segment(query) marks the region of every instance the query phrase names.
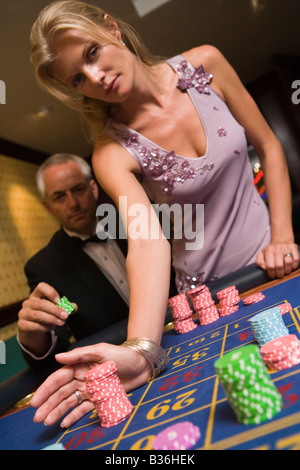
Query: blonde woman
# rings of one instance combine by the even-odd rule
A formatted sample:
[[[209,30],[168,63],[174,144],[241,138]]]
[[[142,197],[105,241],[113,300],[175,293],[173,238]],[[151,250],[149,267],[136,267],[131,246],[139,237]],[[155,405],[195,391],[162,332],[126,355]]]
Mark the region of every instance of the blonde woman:
[[[130,287],[130,311],[128,329],[130,345],[112,346],[104,343],[57,356],[57,360],[67,366],[48,378],[33,398],[32,405],[39,407],[35,416],[36,421],[52,424],[77,403],[78,395],[80,403],[63,419],[62,426],[68,427],[92,408],[84,391],[83,375],[86,370],[100,362],[112,359],[117,362],[119,376],[127,391],[147,382],[153,372],[158,373],[166,367],[167,360],[160,345],[169,287],[170,246],[154,216],[150,200],[160,204],[191,204],[190,231],[199,242],[188,248],[189,236],[174,237],[172,252],[178,290],[185,291],[193,286],[224,275],[255,261],[273,277],[281,277],[297,267],[299,260],[297,247],[294,242],[291,220],[291,196],[287,166],[281,146],[231,67],[219,51],[207,45],[194,48],[167,61],[151,56],[133,30],[123,22],[111,17],[99,8],[76,1],[65,1],[52,4],[42,11],[32,30],[32,61],[40,85],[67,105],[83,113],[89,124],[95,144],[93,167],[98,182],[115,202],[128,226],[134,221],[133,207],[142,207],[143,218],[139,219],[144,234],[137,238],[128,230],[128,246],[127,269]],[[270,214],[254,188],[247,152],[247,139],[255,148],[263,164],[270,208]],[[204,241],[200,236],[203,226],[197,226],[197,207],[200,203],[204,208]],[[127,205],[119,204],[125,196]]]

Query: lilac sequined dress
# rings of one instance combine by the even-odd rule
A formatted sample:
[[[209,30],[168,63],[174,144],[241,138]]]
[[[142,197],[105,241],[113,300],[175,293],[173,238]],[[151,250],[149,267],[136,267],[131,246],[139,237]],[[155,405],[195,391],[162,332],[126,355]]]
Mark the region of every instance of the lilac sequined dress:
[[[253,175],[247,152],[247,143],[244,130],[233,117],[223,100],[209,85],[213,75],[205,73],[202,67],[195,69],[180,55],[167,61],[179,75],[178,87],[189,94],[199,115],[206,134],[207,147],[205,155],[198,158],[187,158],[165,150],[135,131],[113,120],[109,120],[104,132],[115,139],[131,153],[140,165],[143,175],[143,186],[151,201],[159,205],[165,203],[169,205],[179,204],[184,215],[184,207],[194,208],[189,221],[190,212],[185,218],[185,224],[189,224],[190,230],[184,225],[180,240],[176,235],[172,243],[173,261],[178,291],[185,291],[207,281],[218,278],[256,261],[256,253],[270,242],[270,223],[269,214],[253,183]],[[187,250],[187,243],[191,242],[190,233],[196,231],[193,248]],[[204,209],[204,230],[201,221],[203,212],[198,210],[201,204]]]

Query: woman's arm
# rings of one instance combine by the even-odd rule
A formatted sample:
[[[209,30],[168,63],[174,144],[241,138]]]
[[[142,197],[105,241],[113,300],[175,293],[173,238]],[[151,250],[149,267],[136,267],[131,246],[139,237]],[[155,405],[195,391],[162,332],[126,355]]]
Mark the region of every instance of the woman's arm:
[[[294,242],[292,223],[291,189],[286,159],[281,144],[270,128],[253,99],[243,85],[235,71],[220,52],[212,46],[203,46],[188,51],[185,55],[195,68],[202,63],[206,71],[213,74],[212,86],[215,90],[225,101],[236,120],[244,127],[247,139],[254,146],[262,165],[268,198],[271,222],[271,229],[272,239],[271,244],[264,248],[257,256],[257,264],[268,272],[271,278],[282,277],[298,267],[299,257],[297,246]],[[293,257],[286,257],[286,253],[291,253]]]
[[[130,154],[117,143],[111,143],[104,149],[96,149],[93,158],[93,166],[96,177],[99,183],[116,204],[125,226],[127,226],[128,252],[126,263],[130,292],[130,303],[128,333],[128,338],[143,336],[159,343],[161,339],[168,299],[170,268],[171,263],[169,242],[164,237],[157,217],[145,192],[135,175],[140,170],[138,165]],[[137,238],[135,233],[131,233],[137,219],[142,222],[137,229],[143,231],[143,238]]]

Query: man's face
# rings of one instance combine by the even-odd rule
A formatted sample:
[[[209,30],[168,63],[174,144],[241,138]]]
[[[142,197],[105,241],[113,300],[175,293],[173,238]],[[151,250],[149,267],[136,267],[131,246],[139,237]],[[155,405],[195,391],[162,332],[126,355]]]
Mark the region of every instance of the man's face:
[[[97,185],[94,180],[88,181],[75,161],[69,161],[64,164],[54,165],[48,168],[44,172],[44,179],[46,194],[45,200],[43,202],[51,214],[56,217],[67,230],[88,235],[92,234],[95,228],[98,191]]]

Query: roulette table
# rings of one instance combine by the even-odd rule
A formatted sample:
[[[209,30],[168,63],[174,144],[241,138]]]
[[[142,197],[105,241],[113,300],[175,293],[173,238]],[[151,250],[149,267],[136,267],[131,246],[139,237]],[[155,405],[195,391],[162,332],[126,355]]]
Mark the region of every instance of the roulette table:
[[[115,426],[103,428],[95,411],[88,414],[66,431],[60,428],[59,423],[50,427],[33,423],[34,409],[29,406],[9,409],[0,419],[0,449],[11,450],[40,450],[51,445],[60,445],[66,450],[97,450],[114,451],[108,454],[103,453],[107,458],[116,459],[119,451],[130,451],[131,456],[137,455],[133,451],[148,450],[153,455],[152,443],[159,432],[171,425],[187,421],[192,423],[199,428],[201,436],[189,452],[195,452],[199,450],[248,450],[252,449],[275,450],[300,449],[300,364],[281,370],[268,370],[272,381],[282,397],[283,409],[272,418],[257,425],[247,425],[239,423],[218,378],[214,365],[216,361],[227,353],[246,345],[257,344],[249,319],[258,313],[288,302],[292,308],[281,317],[289,333],[295,335],[300,339],[300,270],[285,278],[261,284],[240,294],[241,299],[238,310],[207,325],[200,325],[198,318],[194,315],[193,320],[198,327],[187,333],[177,334],[170,322],[163,335],[162,345],[168,353],[170,359],[168,367],[159,377],[140,388],[129,393],[128,396],[133,406],[133,411],[127,419]],[[255,292],[262,292],[265,296],[259,302],[244,306],[243,298]]]

